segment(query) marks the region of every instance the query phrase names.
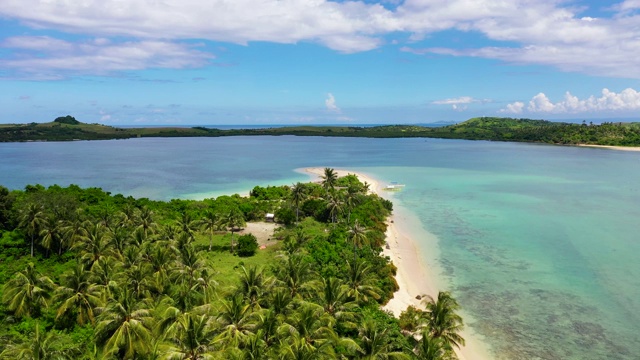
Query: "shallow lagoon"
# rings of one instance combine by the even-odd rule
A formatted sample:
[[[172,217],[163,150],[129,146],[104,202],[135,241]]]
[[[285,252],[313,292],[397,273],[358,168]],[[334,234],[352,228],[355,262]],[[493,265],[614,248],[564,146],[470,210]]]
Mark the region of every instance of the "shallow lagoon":
[[[0,183],[12,189],[35,183],[101,187],[114,193],[165,200],[173,198],[200,198],[234,192],[246,193],[253,185],[284,184],[308,180],[305,175],[294,172],[295,168],[316,166],[352,169],[370,174],[384,181],[398,181],[407,184],[405,190],[393,196],[398,202],[418,215],[425,228],[438,237],[441,277],[473,318],[471,325],[493,348],[498,359],[636,359],[640,350],[640,336],[637,331],[640,320],[640,221],[640,153],[597,149],[524,144],[425,139],[309,138],[284,136],[263,137],[146,139],[82,142],[0,143]]]

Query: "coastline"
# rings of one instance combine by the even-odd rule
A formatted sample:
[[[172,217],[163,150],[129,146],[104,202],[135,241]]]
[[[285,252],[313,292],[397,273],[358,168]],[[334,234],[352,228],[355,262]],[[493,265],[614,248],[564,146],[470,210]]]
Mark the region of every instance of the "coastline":
[[[636,152],[640,151],[640,147],[633,147],[617,146],[603,145],[583,144],[577,144],[577,146],[582,147],[587,147],[605,149],[623,151],[627,151]]]
[[[388,248],[383,250],[383,255],[388,256],[397,269],[395,278],[399,286],[399,290],[395,292],[393,297],[383,308],[398,317],[407,307],[412,305],[419,308],[424,308],[417,296],[429,295],[435,298],[440,290],[444,289],[437,276],[441,271],[438,265],[423,262],[425,251],[414,239],[419,237],[425,240],[429,251],[437,251],[437,238],[424,229],[419,220],[411,211],[401,206],[395,202],[393,214],[388,219],[386,237]],[[460,360],[486,360],[494,358],[489,354],[487,346],[480,336],[472,331],[469,327],[469,314],[464,314],[466,326],[461,335],[465,338],[466,345],[454,350]],[[393,192],[384,192],[382,182],[367,174],[341,169],[334,169],[337,175],[341,177],[350,174],[357,176],[361,182],[367,182],[370,186],[370,191],[388,200],[393,200]],[[311,176],[311,181],[318,181],[324,173],[324,168],[313,167],[294,170]]]

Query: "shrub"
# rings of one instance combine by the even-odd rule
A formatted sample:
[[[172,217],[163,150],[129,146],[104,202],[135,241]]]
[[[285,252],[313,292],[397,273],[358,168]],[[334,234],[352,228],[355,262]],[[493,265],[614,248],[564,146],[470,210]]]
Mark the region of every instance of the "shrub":
[[[255,236],[251,234],[247,234],[239,237],[238,240],[238,244],[236,248],[237,254],[242,257],[246,257],[253,256],[258,249],[258,245],[257,240]]]

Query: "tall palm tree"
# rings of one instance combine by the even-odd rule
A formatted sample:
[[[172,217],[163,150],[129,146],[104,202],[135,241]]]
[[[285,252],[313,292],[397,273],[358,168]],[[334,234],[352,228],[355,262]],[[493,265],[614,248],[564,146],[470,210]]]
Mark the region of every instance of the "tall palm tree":
[[[362,260],[360,261],[355,261],[352,263],[348,262],[347,285],[349,288],[349,296],[358,303],[366,303],[370,301],[370,299],[380,299],[380,290],[376,285],[376,279],[375,275],[372,271],[372,267]]]
[[[430,296],[426,296],[422,301],[426,306],[426,310],[424,325],[424,334],[436,338],[441,338],[446,345],[458,347],[465,344],[465,341],[459,333],[464,327],[462,318],[455,312],[461,308],[449,292],[439,292],[436,300]]]
[[[91,273],[85,270],[82,265],[78,264],[62,276],[62,284],[56,290],[56,297],[61,303],[56,318],[58,318],[68,313],[76,313],[76,320],[79,325],[82,326],[88,323],[94,324],[95,317],[94,312],[95,308],[102,305],[100,287],[91,282]]]
[[[199,222],[192,217],[191,213],[184,211],[181,218],[177,221],[177,225],[179,229],[193,239],[195,236],[195,232],[199,226]]]
[[[144,356],[150,349],[151,337],[151,333],[148,327],[148,323],[150,314],[149,310],[145,308],[142,302],[138,302],[132,292],[126,288],[116,288],[111,290],[114,295],[109,301],[107,305],[102,312],[95,330],[95,338],[98,346],[102,346],[103,354],[112,356],[123,359],[132,359]]]
[[[334,317],[335,319],[340,321],[343,326],[348,327],[355,325],[351,321],[355,316],[351,310],[358,304],[349,301],[349,289],[340,279],[331,277],[322,279],[321,288],[318,295],[317,303],[322,306],[326,313]]]
[[[347,188],[344,197],[344,203],[347,210],[347,224],[349,225],[351,224],[350,219],[351,213],[354,208],[360,203],[361,199],[361,187],[351,184]]]
[[[433,338],[427,334],[424,334],[414,349],[414,352],[418,360],[453,360],[457,359],[452,350],[451,346],[445,343],[442,338]]]
[[[233,208],[225,214],[221,221],[224,226],[230,230],[231,234],[231,252],[235,251],[234,250],[234,233],[246,224],[244,217],[241,211],[237,208]]]
[[[168,344],[164,351],[163,357],[169,359],[198,360],[212,358],[208,353],[212,348],[211,343],[215,335],[215,329],[212,325],[212,318],[205,314],[185,313],[180,316],[164,333],[165,340]]]
[[[89,268],[103,256],[111,255],[112,249],[110,246],[105,229],[101,224],[97,223],[86,229],[86,234],[73,246],[80,250],[81,261]]]
[[[356,219],[353,225],[349,227],[348,231],[348,235],[350,240],[353,244],[354,258],[354,264],[357,258],[357,252],[356,254],[357,249],[368,242],[368,236],[367,238],[368,231],[365,227],[360,225]]]
[[[249,305],[244,302],[242,296],[234,296],[228,301],[223,301],[220,311],[217,317],[218,322],[222,328],[222,332],[216,337],[215,342],[228,347],[237,346],[248,334],[252,333],[254,326],[252,319],[252,313]]]
[[[24,229],[31,238],[31,257],[35,256],[34,255],[34,247],[35,237],[38,233],[40,228],[45,224],[46,218],[42,206],[35,203],[29,203],[26,208],[21,211],[19,219],[19,223],[18,227]]]
[[[338,176],[334,169],[330,168],[324,168],[324,173],[322,177],[322,185],[324,189],[328,192],[334,189],[337,182]]]
[[[144,238],[148,238],[149,235],[154,233],[157,227],[157,223],[153,219],[154,215],[153,211],[151,211],[148,207],[144,206],[140,209],[136,221],[139,229],[141,229],[144,235]]]
[[[24,270],[15,274],[4,286],[2,300],[9,311],[13,312],[16,317],[31,316],[37,316],[41,311],[41,309],[47,307],[52,296],[55,285],[49,277],[41,275],[35,268],[33,263],[29,263]]]
[[[335,319],[324,311],[322,307],[316,304],[304,302],[296,312],[287,317],[284,324],[277,330],[282,338],[289,343],[295,343],[296,340],[300,339],[308,345],[312,347],[317,347],[324,343],[330,343],[334,344],[338,339],[333,327]]]
[[[243,266],[240,276],[240,286],[238,289],[238,294],[243,296],[244,299],[248,301],[250,306],[252,309],[259,305],[259,302],[270,287],[272,283],[272,279],[265,275],[263,269],[260,269],[255,266],[250,266],[248,269]]]
[[[220,227],[220,221],[218,213],[217,213],[212,210],[207,210],[203,218],[199,222],[200,226],[205,230],[209,232],[209,251],[212,251],[213,235],[214,231],[218,230]]]
[[[359,328],[360,348],[360,355],[356,358],[360,359],[373,360],[400,359],[412,359],[408,355],[398,351],[392,351],[391,344],[387,335],[387,329],[379,329],[374,321],[367,318]]]
[[[291,298],[298,296],[301,291],[309,290],[309,283],[311,279],[312,272],[311,271],[311,263],[305,260],[303,256],[292,255],[280,263],[275,272],[276,279],[282,284],[286,286],[289,289]]]
[[[284,244],[285,249],[288,254],[292,255],[306,243],[311,238],[302,227],[298,227],[293,234],[289,234],[286,238]]]
[[[332,194],[330,193],[327,200],[327,210],[329,210],[329,215],[331,219],[334,224],[336,223],[338,214],[343,210],[343,203],[338,193],[334,193]]]
[[[49,256],[49,253],[57,244],[58,248],[58,253],[61,254],[62,248],[62,243],[61,239],[63,235],[61,221],[58,221],[54,216],[50,216],[46,218],[46,219],[39,232],[41,239],[41,244],[47,251],[46,256]]]
[[[296,225],[299,221],[299,213],[300,203],[306,199],[307,195],[307,188],[305,184],[299,182],[292,186],[291,191],[291,198],[296,208]]]
[[[0,359],[23,360],[61,360],[72,359],[78,352],[76,348],[63,345],[61,341],[61,336],[54,331],[48,332],[40,330],[40,324],[36,324],[34,333],[30,336],[28,340],[17,344],[11,343],[6,345],[5,349],[0,354]]]
[[[78,241],[84,236],[86,236],[86,224],[82,217],[82,209],[77,209],[74,215],[71,219],[63,221],[62,230],[62,240],[64,244],[67,248],[72,248],[75,244]]]

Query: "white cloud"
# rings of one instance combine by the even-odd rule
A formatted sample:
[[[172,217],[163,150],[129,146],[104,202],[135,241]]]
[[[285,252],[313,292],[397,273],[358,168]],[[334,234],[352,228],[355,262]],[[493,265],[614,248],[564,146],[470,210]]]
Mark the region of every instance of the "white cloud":
[[[328,93],[327,95],[327,99],[325,101],[326,109],[332,112],[340,112],[340,108],[336,105],[336,101],[334,96],[332,93]]]
[[[482,57],[517,64],[536,64],[555,67],[565,71],[582,72],[593,75],[640,78],[640,62],[636,61],[640,48],[640,16],[635,15],[640,6],[640,0],[625,0],[609,8],[612,16],[595,18],[582,15],[587,6],[576,6],[572,1],[496,0],[425,0],[385,1],[399,5],[389,8],[379,4],[362,1],[301,0],[162,0],[92,0],[74,1],[52,0],[2,0],[0,18],[18,21],[35,29],[49,29],[99,38],[89,46],[98,47],[115,47],[108,39],[124,38],[138,44],[153,43],[172,44],[181,48],[191,63],[204,64],[193,50],[177,43],[183,40],[207,40],[245,44],[259,41],[281,43],[314,42],[338,51],[348,53],[372,50],[385,44],[384,35],[395,33],[407,34],[409,39],[422,39],[437,31],[452,30],[477,33],[499,46],[476,48],[434,48],[416,49],[405,46],[402,50],[420,54],[434,53],[442,55]],[[54,40],[31,37],[33,44],[20,44],[23,51],[55,47]],[[117,67],[115,58],[122,55],[124,63],[130,63],[130,48],[127,54],[102,54],[93,60],[102,60],[103,56],[110,57],[107,67]],[[59,49],[67,48],[76,53],[80,45],[58,39]],[[26,60],[39,64],[37,56],[27,56]],[[170,67],[178,61],[178,57],[171,56]],[[142,66],[155,66],[150,59]],[[43,64],[54,68],[61,65]],[[10,40],[6,46],[13,47]]]
[[[476,99],[472,97],[466,96],[462,96],[460,97],[433,101],[432,104],[441,105],[451,105],[453,110],[458,111],[464,111],[468,109],[468,104],[477,103],[487,103],[492,101],[488,99]]]
[[[12,58],[0,60],[0,66],[23,71],[29,73],[47,74],[49,72],[57,74],[63,73],[78,74],[106,74],[116,71],[137,70],[149,68],[169,68],[178,69],[202,66],[214,58],[213,55],[197,50],[193,46],[171,42],[150,40],[135,42],[112,43],[104,39],[98,39],[82,43],[75,43],[44,36],[37,37],[31,36],[10,37],[2,43],[2,47],[13,49],[20,54]]]
[[[282,43],[293,43],[301,41],[312,41],[321,43],[335,50],[346,52],[371,50],[380,44],[375,34],[398,30],[398,22],[390,11],[380,4],[367,4],[357,1],[350,1],[342,3],[324,0],[212,0],[204,2],[200,0],[166,0],[159,2],[144,0],[126,0],[45,1],[37,0],[3,0],[0,15],[20,20],[34,27],[53,28],[68,32],[106,36],[120,36],[162,39],[202,39],[243,44],[253,41],[264,41]]]
[[[448,105],[453,104],[468,104],[473,102],[477,102],[481,101],[468,96],[463,96],[458,98],[453,98],[441,100],[434,101],[431,103],[436,104],[442,105],[444,104]]]
[[[507,113],[518,114],[522,113],[524,107],[524,103],[518,101],[507,105],[505,109],[502,109],[498,111],[502,113]]]
[[[536,95],[528,102],[527,111],[534,113],[554,113],[558,114],[569,113],[603,112],[635,111],[640,110],[640,93],[632,88],[628,88],[618,93],[606,89],[603,89],[600,97],[592,96],[585,99],[580,99],[569,92],[566,92],[563,100],[557,102],[553,102],[542,92]],[[523,102],[513,102],[499,112],[517,114],[522,113],[525,105]]]

